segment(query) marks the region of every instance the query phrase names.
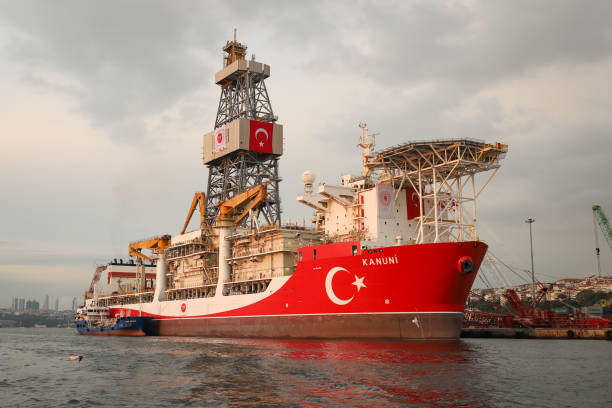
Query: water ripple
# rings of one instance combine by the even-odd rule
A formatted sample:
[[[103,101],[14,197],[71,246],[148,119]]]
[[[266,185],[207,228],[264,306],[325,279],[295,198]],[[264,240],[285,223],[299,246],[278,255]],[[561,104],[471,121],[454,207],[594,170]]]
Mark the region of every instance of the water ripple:
[[[473,339],[449,342],[384,342],[255,340],[180,338],[113,338],[77,336],[71,329],[2,329],[0,355],[2,406],[63,407],[115,406],[120,407],[147,406],[160,407],[191,406],[332,407],[336,406],[481,407],[531,406],[544,407],[582,406],[587,397],[592,406],[612,406],[612,396],[607,383],[612,376],[609,348],[611,342],[535,340]],[[68,360],[69,353],[85,356],[82,362]]]

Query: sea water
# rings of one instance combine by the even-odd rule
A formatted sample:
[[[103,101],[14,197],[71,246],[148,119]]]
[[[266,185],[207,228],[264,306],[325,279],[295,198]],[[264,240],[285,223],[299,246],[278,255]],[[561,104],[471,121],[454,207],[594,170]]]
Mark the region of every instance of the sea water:
[[[132,338],[77,335],[74,329],[0,329],[0,407],[87,407],[264,406],[327,407],[331,406],[488,407],[612,407],[612,342],[592,340],[477,339],[452,341],[402,342],[218,339],[171,337]],[[68,354],[82,355],[82,361],[70,360]]]

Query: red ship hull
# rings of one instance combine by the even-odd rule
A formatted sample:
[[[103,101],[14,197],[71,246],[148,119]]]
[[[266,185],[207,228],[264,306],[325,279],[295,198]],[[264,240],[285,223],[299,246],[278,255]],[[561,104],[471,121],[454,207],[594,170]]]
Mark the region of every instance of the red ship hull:
[[[264,316],[225,318],[161,319],[153,321],[151,335],[176,336],[231,337],[269,338],[334,339],[375,339],[398,340],[421,339],[455,339],[459,337],[463,315],[459,312],[454,313],[409,313],[387,314],[364,314],[344,315],[340,314],[320,315]]]
[[[481,242],[463,242],[397,246],[368,250],[354,250],[355,243],[330,244],[299,249],[301,259],[293,274],[278,288],[253,303],[240,307],[229,307],[225,311],[210,313],[211,305],[220,302],[228,302],[246,295],[219,296],[214,298],[177,301],[162,301],[164,313],[154,313],[145,309],[137,313],[154,317],[146,331],[149,335],[233,337],[290,338],[351,338],[404,340],[409,339],[453,339],[459,337],[466,299],[488,246]],[[462,271],[459,261],[470,257],[474,267],[471,272]],[[123,313],[136,312],[136,308],[125,304]],[[205,308],[203,302],[209,302]]]

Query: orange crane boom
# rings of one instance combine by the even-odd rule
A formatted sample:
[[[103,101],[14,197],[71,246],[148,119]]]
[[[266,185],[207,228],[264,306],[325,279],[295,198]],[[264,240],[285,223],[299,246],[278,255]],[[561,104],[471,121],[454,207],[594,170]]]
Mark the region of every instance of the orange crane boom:
[[[133,242],[129,244],[129,255],[136,257],[142,260],[146,260],[150,262],[154,262],[154,259],[140,252],[144,249],[150,250],[154,253],[165,249],[169,246],[171,237],[170,235],[163,235],[161,236],[155,237],[147,239],[141,241]]]
[[[248,215],[250,210],[257,208],[264,204],[267,198],[267,183],[262,183],[219,204],[220,212],[218,219],[233,219],[236,226]]]
[[[200,228],[202,228],[204,221],[204,216],[205,194],[202,192],[196,192],[191,205],[185,222],[180,234],[184,234],[187,228],[193,214],[197,205],[200,213]]]
[[[94,275],[91,282],[90,286],[87,292],[85,292],[85,300],[89,299],[93,297],[94,291],[95,286],[100,279],[102,272],[108,267],[105,265],[97,265],[95,271]]]

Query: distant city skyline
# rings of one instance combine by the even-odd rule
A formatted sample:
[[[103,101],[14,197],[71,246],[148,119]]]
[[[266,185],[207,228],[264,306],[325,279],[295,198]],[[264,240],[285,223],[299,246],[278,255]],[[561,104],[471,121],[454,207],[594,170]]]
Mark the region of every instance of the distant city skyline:
[[[7,308],[14,309],[14,301],[16,300],[20,301],[23,300],[24,308],[21,310],[25,310],[26,303],[29,301],[35,301],[39,304],[38,311],[52,310],[56,310],[55,305],[58,306],[57,310],[75,310],[79,305],[78,298],[73,296],[69,296],[51,297],[53,304],[53,308],[45,307],[45,302],[48,295],[40,296],[29,296],[25,294],[6,299],[0,299],[0,308]],[[73,305],[77,305],[74,308]]]

